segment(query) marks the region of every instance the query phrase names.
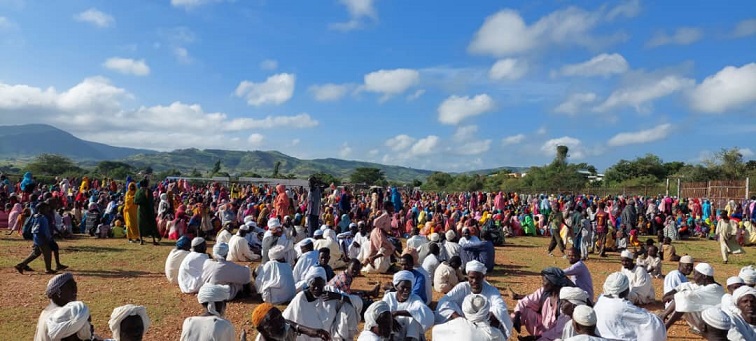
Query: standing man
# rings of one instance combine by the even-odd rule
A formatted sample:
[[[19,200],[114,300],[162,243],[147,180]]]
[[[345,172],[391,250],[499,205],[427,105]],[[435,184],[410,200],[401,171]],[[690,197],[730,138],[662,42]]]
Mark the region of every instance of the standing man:
[[[320,208],[321,204],[322,194],[323,187],[315,177],[310,177],[309,180],[310,191],[307,198],[308,202],[307,207],[307,219],[308,227],[307,236],[312,238],[314,231],[318,229],[319,225]]]
[[[160,238],[157,229],[156,219],[154,209],[154,198],[152,193],[149,188],[149,180],[145,178],[140,183],[140,187],[136,193],[134,199],[134,203],[138,206],[137,215],[138,223],[140,234],[140,245],[144,245],[144,236],[152,236],[153,241],[153,245],[160,245],[156,238]]]
[[[597,238],[598,248],[598,252],[600,257],[607,257],[605,253],[605,248],[606,240],[608,229],[608,221],[609,217],[608,214],[605,210],[605,203],[601,202],[598,206],[598,210],[595,216]]]

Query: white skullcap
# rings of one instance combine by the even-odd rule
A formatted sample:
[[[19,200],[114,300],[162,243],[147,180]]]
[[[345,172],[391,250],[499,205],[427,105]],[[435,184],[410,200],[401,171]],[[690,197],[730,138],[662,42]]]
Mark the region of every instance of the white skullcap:
[[[322,236],[324,235],[324,231],[322,230],[315,230],[313,234],[315,236]]]
[[[445,237],[446,235],[446,240],[453,240],[456,236],[455,232],[452,230],[450,230],[446,232]]]
[[[314,280],[318,278],[322,278],[325,282],[327,280],[327,276],[326,272],[324,268],[320,266],[311,266],[305,275],[304,280],[307,285],[311,285]]]
[[[750,265],[748,266],[743,267],[739,273],[739,277],[743,279],[746,285],[752,286],[752,285],[756,284],[756,268],[753,267],[755,266]]]
[[[590,307],[586,305],[580,305],[575,307],[573,311],[572,318],[576,323],[582,326],[595,326],[597,322],[597,317],[594,310]]]
[[[562,287],[559,293],[559,300],[566,300],[576,305],[582,305],[587,304],[588,299],[588,295],[586,291],[577,287]]]
[[[204,283],[199,290],[197,297],[200,304],[209,303],[220,302],[224,302],[230,299],[230,287],[227,285],[221,285]],[[220,313],[216,311],[215,304],[208,304],[208,312],[219,317]]]
[[[336,235],[335,231],[331,229],[328,229],[323,232],[323,237],[327,239],[331,239],[335,240],[336,239]]]
[[[273,218],[268,220],[267,225],[269,231],[274,232],[278,230],[281,226],[280,220],[276,218]]]
[[[282,245],[276,245],[271,247],[268,251],[268,258],[271,260],[276,260],[283,259],[285,256],[285,247]]]
[[[466,319],[471,322],[475,323],[480,322],[487,321],[489,317],[490,309],[490,303],[485,296],[477,294],[470,294],[465,297],[462,304],[462,310]]]
[[[325,224],[321,225],[321,226],[319,230],[323,230],[323,231],[327,229],[329,229],[328,225]]]
[[[440,236],[439,234],[434,232],[434,233],[431,234],[429,239],[430,239],[431,242],[439,242],[440,240]]]
[[[402,281],[409,281],[411,287],[414,286],[415,281],[415,277],[413,273],[409,271],[405,270],[403,270],[394,274],[392,282],[394,286],[396,286]]]
[[[694,269],[698,272],[702,274],[711,277],[715,276],[714,275],[714,269],[707,263],[700,263],[696,265]]]
[[[685,255],[681,257],[679,263],[688,264],[693,264],[694,262],[693,256]]]
[[[634,253],[628,250],[623,250],[621,253],[621,258],[625,258],[634,259]]]
[[[726,282],[726,286],[729,286],[735,284],[745,284],[744,280],[741,278],[737,276],[732,276],[734,277],[729,277]]]
[[[390,313],[390,308],[388,304],[384,301],[380,300],[373,303],[368,307],[364,314],[364,321],[365,319],[364,328],[365,331],[370,331],[373,326],[378,326],[377,320],[381,314],[388,312]]]
[[[250,230],[250,226],[246,224],[242,224],[239,228],[239,231],[248,231]]]
[[[312,245],[313,243],[313,239],[311,238],[305,238],[299,244],[301,248],[301,246]]]
[[[144,327],[143,332],[143,336],[150,325],[150,320],[146,312],[146,307],[129,304],[127,305],[121,306],[114,309],[108,322],[113,338],[117,341],[121,339],[121,324],[124,319],[130,316],[139,316],[141,319]]]
[[[88,340],[91,338],[91,326],[89,322],[90,314],[89,308],[82,301],[73,301],[56,310],[48,316],[46,321],[47,331],[47,336],[53,340],[60,340],[70,336],[76,334],[79,339]]]
[[[191,246],[194,247],[202,244],[206,242],[204,238],[200,237],[194,237],[191,242]]]
[[[227,255],[228,255],[229,250],[229,246],[227,243],[223,242],[217,242],[213,247],[213,254],[214,258],[219,259],[223,259],[225,260]]]
[[[729,316],[718,307],[711,307],[704,310],[701,314],[703,321],[708,325],[716,329],[725,331],[731,329],[731,320]]]
[[[740,299],[745,296],[751,295],[755,297],[756,299],[756,289],[746,285],[747,286],[742,286],[734,291],[732,295],[732,303],[737,306],[739,299]]]
[[[476,260],[471,260],[466,264],[465,268],[466,272],[479,272],[483,274],[486,274],[486,270],[487,270],[484,264]]]
[[[616,272],[611,274],[607,277],[603,286],[604,294],[611,295],[617,295],[623,292],[629,288],[629,281],[626,275],[625,275],[620,272]]]
[[[247,215],[249,216],[245,216],[243,221],[244,221],[245,224],[248,224],[250,222],[254,222],[255,217],[251,215]]]

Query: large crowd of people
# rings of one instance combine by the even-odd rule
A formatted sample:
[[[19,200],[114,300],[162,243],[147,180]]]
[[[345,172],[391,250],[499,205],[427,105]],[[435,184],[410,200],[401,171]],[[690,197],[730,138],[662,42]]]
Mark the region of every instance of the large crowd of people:
[[[60,178],[49,184],[39,182],[29,173],[14,183],[4,175],[0,177],[0,208],[10,233],[16,232],[32,242],[32,253],[14,267],[20,273],[33,271],[29,264],[42,255],[46,274],[65,270],[56,240],[84,233],[97,238],[120,238],[131,243],[162,245],[163,238],[176,243],[165,260],[165,277],[182,293],[195,294],[204,314],[185,319],[180,340],[231,340],[253,338],[244,331],[239,336],[225,316],[226,302],[246,297],[258,301],[250,317],[258,340],[424,340],[429,333],[436,340],[505,340],[516,337],[521,340],[665,340],[668,327],[680,320],[686,321],[693,332],[709,340],[756,340],[756,268],[747,265],[723,287],[714,280],[714,267],[689,255],[678,255],[673,245],[682,239],[695,238],[717,240],[725,264],[732,254],[743,254],[745,246],[756,243],[756,198],[733,200],[718,208],[705,198],[641,197],[601,197],[569,194],[471,193],[439,193],[408,189],[375,187],[360,189],[325,184],[314,178],[304,187],[189,182],[183,179],[152,181]],[[498,289],[485,279],[494,269],[496,248],[506,239],[525,235],[549,237],[548,256],[558,248],[571,265],[564,269],[551,267],[541,270],[542,287],[528,294],[511,293],[517,304],[510,310]],[[35,340],[99,340],[89,322],[89,308],[77,299],[77,287],[73,274],[65,272],[50,279],[46,294],[51,303],[40,315]],[[114,309],[109,325],[115,340],[141,340],[150,323],[145,307],[130,305]],[[591,256],[607,257],[607,251],[619,252],[618,271],[603,279],[603,293],[595,295],[592,275],[585,264]],[[351,288],[354,277],[393,274],[392,282],[363,291]],[[658,301],[665,303],[665,310],[657,316],[643,307]],[[657,295],[651,281],[664,278],[664,293]],[[677,264],[677,269],[664,274],[662,264]],[[433,303],[433,290],[444,295]],[[273,305],[285,305],[283,312]]]

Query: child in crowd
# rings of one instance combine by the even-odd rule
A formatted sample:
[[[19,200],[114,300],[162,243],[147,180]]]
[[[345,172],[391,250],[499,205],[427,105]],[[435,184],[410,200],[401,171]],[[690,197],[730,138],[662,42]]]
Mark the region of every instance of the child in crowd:
[[[675,247],[670,243],[672,242],[671,238],[665,236],[662,251],[664,260],[672,262],[676,262],[680,260],[680,255],[679,257],[676,253]]]
[[[114,222],[114,227],[113,225],[112,232],[113,238],[125,238],[126,234],[126,231],[122,220],[118,219],[117,218]]]
[[[661,259],[658,255],[658,248],[652,244],[648,248],[644,258],[638,258],[637,265],[644,267],[651,276],[655,278],[663,278],[661,270]]]

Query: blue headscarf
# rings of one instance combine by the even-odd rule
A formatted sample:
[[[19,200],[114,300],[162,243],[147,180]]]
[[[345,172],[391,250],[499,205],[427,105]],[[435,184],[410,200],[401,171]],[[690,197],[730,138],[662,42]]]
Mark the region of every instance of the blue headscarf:
[[[27,186],[31,185],[34,183],[31,172],[26,172],[24,175],[20,185],[22,191],[26,191]]]
[[[177,240],[176,244],[176,248],[179,249],[183,249],[190,245],[191,241],[186,235],[184,235]]]

